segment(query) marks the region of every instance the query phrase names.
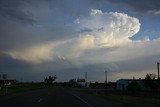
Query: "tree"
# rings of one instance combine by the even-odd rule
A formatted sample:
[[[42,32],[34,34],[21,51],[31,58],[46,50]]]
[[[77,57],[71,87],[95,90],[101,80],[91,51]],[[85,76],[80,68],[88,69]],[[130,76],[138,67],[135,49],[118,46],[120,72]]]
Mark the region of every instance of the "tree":
[[[44,81],[47,85],[51,86],[56,79],[57,78],[55,74],[54,76],[50,76],[45,78]]]
[[[156,74],[152,74],[154,73],[150,74],[147,74],[145,78],[147,80],[155,80],[156,76]]]
[[[140,85],[137,83],[138,82],[133,80],[127,87],[127,91],[134,93],[136,93],[142,90],[141,89]]]
[[[76,81],[76,79],[71,79],[71,81],[70,79],[68,83],[69,87],[76,87],[78,85]]]
[[[147,74],[145,78],[146,82],[145,80],[146,86],[150,88],[150,90],[155,91],[156,90],[158,86],[155,81],[156,75],[157,74],[152,74],[154,73],[150,74]]]

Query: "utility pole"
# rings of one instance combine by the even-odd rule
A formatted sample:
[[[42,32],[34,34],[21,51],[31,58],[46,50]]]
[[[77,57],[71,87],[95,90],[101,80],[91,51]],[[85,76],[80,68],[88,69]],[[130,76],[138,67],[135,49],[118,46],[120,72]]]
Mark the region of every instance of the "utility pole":
[[[85,72],[85,80],[87,83],[87,72]]]
[[[87,87],[87,72],[85,72],[85,87]]]
[[[107,71],[105,71],[105,83],[107,83]]]
[[[157,61],[157,65],[158,75],[158,81],[159,79],[159,67],[160,63],[158,62]]]

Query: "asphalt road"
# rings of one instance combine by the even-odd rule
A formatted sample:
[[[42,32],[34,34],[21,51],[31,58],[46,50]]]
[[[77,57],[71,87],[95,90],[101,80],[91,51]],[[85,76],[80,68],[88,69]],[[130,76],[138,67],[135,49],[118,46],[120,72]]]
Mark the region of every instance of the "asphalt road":
[[[44,89],[28,92],[23,93],[15,95],[10,96],[0,97],[0,107],[125,107],[124,105],[114,102],[104,100],[90,95],[75,91],[67,89],[61,88],[52,88],[48,89]]]

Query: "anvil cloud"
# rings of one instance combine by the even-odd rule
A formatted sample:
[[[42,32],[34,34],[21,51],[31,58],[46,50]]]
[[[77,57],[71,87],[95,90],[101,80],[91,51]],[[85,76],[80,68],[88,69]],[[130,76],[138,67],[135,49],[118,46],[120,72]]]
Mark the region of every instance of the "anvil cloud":
[[[26,81],[42,81],[45,76],[57,74],[58,81],[67,81],[73,78],[83,78],[85,72],[88,72],[88,81],[104,81],[104,71],[107,70],[109,75],[108,80],[113,81],[123,78],[131,78],[134,76],[137,78],[143,78],[148,73],[156,73],[156,64],[159,60],[160,54],[159,46],[160,42],[159,21],[159,13],[160,8],[158,0],[138,0],[134,1],[124,0],[22,0],[1,0],[0,3],[0,66],[0,73],[7,73],[10,77]]]

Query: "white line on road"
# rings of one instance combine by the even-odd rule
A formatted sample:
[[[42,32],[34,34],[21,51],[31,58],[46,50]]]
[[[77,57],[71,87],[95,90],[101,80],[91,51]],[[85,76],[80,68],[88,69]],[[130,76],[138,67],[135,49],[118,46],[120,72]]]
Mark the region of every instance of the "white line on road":
[[[80,100],[84,103],[86,104],[90,107],[92,107],[92,105],[91,105],[85,101],[85,100],[74,94],[72,94],[72,95]]]

